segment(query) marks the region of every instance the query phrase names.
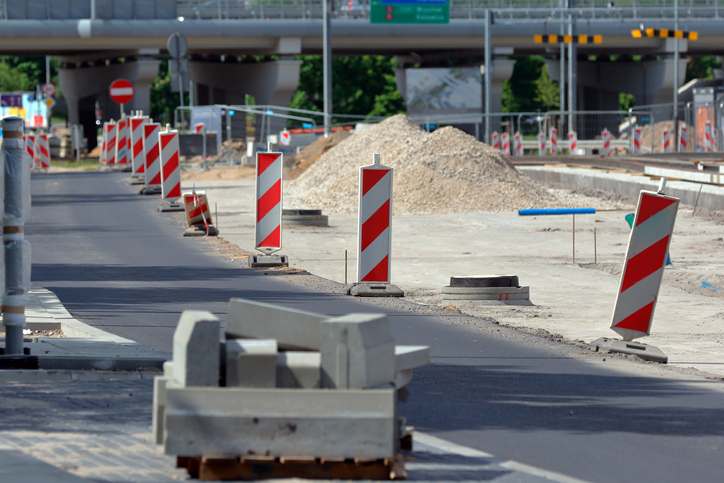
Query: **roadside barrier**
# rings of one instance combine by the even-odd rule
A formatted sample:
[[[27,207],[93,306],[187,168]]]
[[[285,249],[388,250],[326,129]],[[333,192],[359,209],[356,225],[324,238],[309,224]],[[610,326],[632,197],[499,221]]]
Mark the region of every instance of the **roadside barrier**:
[[[137,116],[129,118],[130,124],[130,136],[129,141],[131,156],[132,174],[141,178],[145,178],[144,174],[145,170],[145,156],[143,143],[144,141],[143,137],[144,135],[143,127],[147,121],[147,117],[141,117]]]
[[[116,143],[115,160],[116,164],[128,164],[128,119],[124,116],[116,124]]]
[[[605,128],[604,128],[602,132],[602,139],[603,143],[602,154],[607,157],[611,156],[611,135],[609,131]]]
[[[143,126],[144,137],[143,138],[143,145],[145,156],[145,166],[144,170],[145,184],[149,186],[161,186],[160,160],[159,143],[160,123],[145,123]]]
[[[268,255],[282,249],[282,182],[283,154],[279,152],[257,152],[256,183],[256,214],[255,237],[255,249],[264,252]]]
[[[522,137],[519,131],[514,134],[514,154],[517,156],[523,156],[524,152],[523,150]]]
[[[48,136],[46,133],[41,135],[36,135],[36,144],[37,162],[35,165],[36,168],[45,169],[49,168],[51,164],[50,155]]]
[[[570,145],[569,152],[572,155],[577,155],[578,143],[577,134],[575,131],[571,131],[570,133],[569,131],[569,141]]]
[[[707,152],[711,152],[712,150],[713,145],[712,140],[712,126],[711,121],[706,120],[704,128],[705,138],[705,151]]]
[[[184,236],[217,236],[219,232],[213,225],[206,193],[202,191],[197,192],[193,189],[191,193],[184,193],[182,197],[187,221],[189,228],[184,232]]]
[[[711,142],[713,151],[718,151],[718,144],[717,140],[718,136],[718,131],[716,127],[712,126],[712,140]]]
[[[500,149],[500,143],[499,136],[498,132],[494,131],[492,134],[492,147],[495,149]]]
[[[639,127],[635,127],[633,130],[633,154],[640,154],[642,150],[642,129]]]
[[[538,152],[539,156],[543,156],[546,155],[546,140],[545,135],[543,132],[539,132],[538,135]]]
[[[671,142],[671,134],[669,130],[665,129],[662,132],[662,152],[670,152],[672,151]]]
[[[36,135],[29,134],[24,137],[25,141],[25,148],[26,152],[30,157],[30,165],[31,169],[35,167],[35,141]]]
[[[108,165],[112,165],[116,163],[116,149],[117,129],[116,131],[117,123],[112,121],[104,124],[105,141],[103,157],[104,164]]]
[[[160,154],[160,166],[162,182],[162,199],[168,201],[176,200],[181,197],[181,185],[179,158],[179,137],[177,131],[167,131],[159,134]]]
[[[501,136],[501,140],[502,150],[505,157],[509,157],[510,155],[510,146],[509,135],[507,132],[503,132]]]
[[[679,131],[679,141],[680,151],[684,152],[688,151],[688,141],[687,128],[684,126],[680,126]]]
[[[557,129],[555,128],[550,128],[549,132],[550,140],[550,149],[551,155],[556,155],[557,153],[558,148],[557,141]]]

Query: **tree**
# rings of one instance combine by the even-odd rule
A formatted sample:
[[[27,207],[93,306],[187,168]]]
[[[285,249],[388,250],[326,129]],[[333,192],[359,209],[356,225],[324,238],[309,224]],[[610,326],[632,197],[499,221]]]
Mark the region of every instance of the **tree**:
[[[3,62],[0,62],[0,91],[24,91],[29,90],[30,82],[26,75],[20,71]]]
[[[535,100],[541,104],[542,110],[549,110],[558,108],[560,105],[558,83],[552,80],[548,73],[547,65],[545,63],[542,68],[541,75],[536,81]]]
[[[0,58],[0,90],[9,90],[35,91],[36,85],[44,83],[46,79],[45,66],[45,57],[32,57],[4,56]],[[57,71],[60,64],[57,57],[50,57],[50,76],[51,80],[57,87],[59,82]],[[59,91],[56,96],[60,95]]]
[[[169,57],[159,59],[162,61],[159,67],[159,76],[151,83],[150,102],[150,116],[163,125],[174,122],[175,109],[180,106],[179,93],[171,91],[171,77],[168,70],[168,63]],[[184,103],[188,107],[188,93],[184,93]]]
[[[545,59],[541,56],[531,56],[529,57],[518,57],[510,79],[504,82],[502,94],[502,108],[503,112],[534,112],[538,110],[545,110],[545,108],[540,102],[536,100],[537,90],[537,81],[541,77],[545,63]]]
[[[690,56],[686,71],[685,83],[695,79],[705,79],[709,80],[714,79],[713,70],[722,68],[722,62],[717,61],[715,56]]]

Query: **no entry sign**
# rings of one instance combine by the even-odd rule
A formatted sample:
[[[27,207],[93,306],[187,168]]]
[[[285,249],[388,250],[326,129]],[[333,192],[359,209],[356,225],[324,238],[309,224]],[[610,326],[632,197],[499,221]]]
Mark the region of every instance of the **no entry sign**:
[[[125,104],[129,102],[133,97],[134,93],[134,89],[132,84],[128,81],[124,79],[117,79],[110,85],[109,92],[110,96],[113,101],[119,104]]]

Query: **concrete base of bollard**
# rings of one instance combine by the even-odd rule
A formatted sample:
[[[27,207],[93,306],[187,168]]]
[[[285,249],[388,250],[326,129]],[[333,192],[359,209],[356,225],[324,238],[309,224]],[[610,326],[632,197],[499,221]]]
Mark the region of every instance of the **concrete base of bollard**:
[[[348,295],[362,297],[404,297],[404,291],[395,285],[388,283],[370,283],[365,282],[361,283],[356,283],[345,286],[345,294]]]
[[[169,212],[180,212],[185,211],[183,204],[176,201],[173,202],[169,201],[164,201],[157,209],[157,211],[162,213]]]
[[[130,179],[129,180],[129,184],[132,185],[141,185],[145,184],[145,176],[141,175],[132,175]]]
[[[193,226],[186,229],[183,234],[184,237],[193,237],[214,236],[218,236],[219,232],[217,228],[211,225],[210,225],[207,233],[206,226]]]
[[[613,339],[603,337],[593,341],[589,345],[595,347],[597,351],[605,352],[629,354],[634,355],[644,360],[662,363],[668,363],[668,357],[657,347],[636,342]]]
[[[144,195],[158,195],[162,194],[162,191],[161,186],[153,185],[155,186],[147,186],[143,188],[139,191],[139,194]]]
[[[248,259],[249,267],[254,268],[281,267],[289,267],[289,261],[288,256],[284,255],[249,255]]]

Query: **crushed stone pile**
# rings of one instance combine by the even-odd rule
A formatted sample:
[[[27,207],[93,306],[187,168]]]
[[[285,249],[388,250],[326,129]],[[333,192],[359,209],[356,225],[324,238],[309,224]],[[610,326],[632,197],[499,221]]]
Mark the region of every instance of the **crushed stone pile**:
[[[321,136],[311,144],[299,152],[289,157],[289,164],[287,164],[287,157],[285,156],[285,165],[291,166],[288,175],[288,179],[295,179],[305,171],[319,159],[322,155],[345,139],[351,135],[348,131],[341,129],[333,132],[328,138]]]
[[[519,173],[500,152],[453,127],[446,127],[429,134],[404,115],[397,115],[344,140],[324,154],[295,180],[285,183],[285,208],[314,208],[333,213],[353,213],[357,211],[359,166],[372,164],[374,153],[380,153],[382,164],[394,167],[393,209],[396,214],[450,213],[476,211],[510,211],[524,208],[561,206],[560,201],[550,192]]]

